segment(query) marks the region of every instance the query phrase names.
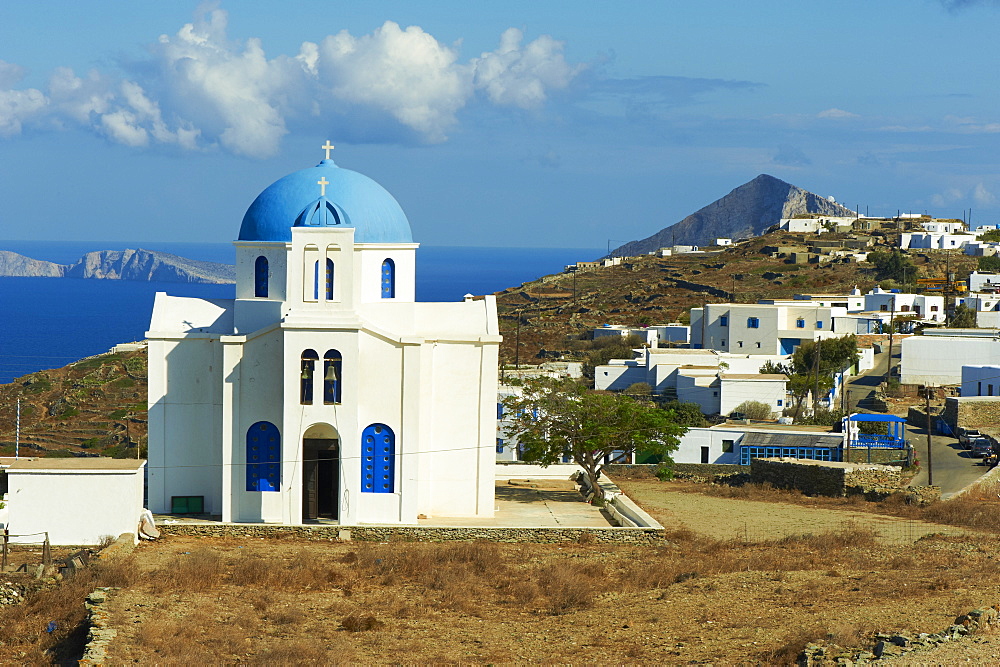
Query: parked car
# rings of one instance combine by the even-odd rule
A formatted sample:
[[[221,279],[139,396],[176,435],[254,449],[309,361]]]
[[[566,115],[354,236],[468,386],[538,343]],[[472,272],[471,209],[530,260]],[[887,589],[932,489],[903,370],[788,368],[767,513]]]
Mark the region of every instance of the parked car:
[[[961,429],[958,437],[960,445],[964,448],[969,449],[973,441],[983,437],[979,430],[973,429]]]
[[[971,452],[971,456],[975,458],[984,458],[991,457],[993,453],[993,446],[991,442],[983,436],[972,441],[970,446]]]

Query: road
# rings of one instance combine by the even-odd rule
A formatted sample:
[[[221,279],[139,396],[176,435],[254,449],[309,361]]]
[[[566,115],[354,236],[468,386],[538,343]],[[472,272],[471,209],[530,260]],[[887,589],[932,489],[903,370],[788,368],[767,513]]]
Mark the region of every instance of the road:
[[[888,352],[884,351],[875,355],[875,363],[874,368],[860,375],[850,378],[847,383],[847,401],[850,407],[849,412],[864,411],[874,411],[874,407],[871,402],[876,388],[884,381],[888,364]],[[899,360],[898,346],[894,350],[893,359]]]
[[[942,488],[942,496],[946,498],[965,487],[990,469],[978,464],[979,459],[972,459],[967,450],[962,449],[955,438],[932,434],[931,447],[933,483]],[[885,379],[888,363],[888,351],[875,355],[875,367],[864,374],[851,378],[847,383],[848,399],[852,411],[875,411],[871,401],[876,387]],[[913,480],[912,485],[928,485],[927,464],[927,446],[926,429],[907,425],[908,439],[920,464],[920,471]],[[893,349],[894,365],[899,363],[899,345]]]
[[[988,466],[981,465],[978,459],[972,458],[967,450],[962,449],[955,438],[932,434],[931,443],[933,484],[942,488],[942,497],[946,498],[968,485],[989,470]],[[913,486],[928,484],[927,465],[927,446],[926,429],[907,426],[907,436],[920,464],[920,470],[912,482]]]

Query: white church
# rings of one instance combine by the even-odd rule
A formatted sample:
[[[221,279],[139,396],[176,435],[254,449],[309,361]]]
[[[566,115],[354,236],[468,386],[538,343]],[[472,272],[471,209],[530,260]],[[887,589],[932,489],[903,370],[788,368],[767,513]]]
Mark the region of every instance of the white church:
[[[236,299],[220,300],[156,295],[148,337],[149,385],[148,503],[153,512],[219,514],[224,522],[379,524],[416,524],[418,517],[493,517],[498,348],[500,342],[495,297],[451,303],[415,303],[415,250],[408,221],[397,201],[373,179],[335,165],[327,141],[325,158],[317,166],[295,172],[268,186],[247,209],[236,243]]]

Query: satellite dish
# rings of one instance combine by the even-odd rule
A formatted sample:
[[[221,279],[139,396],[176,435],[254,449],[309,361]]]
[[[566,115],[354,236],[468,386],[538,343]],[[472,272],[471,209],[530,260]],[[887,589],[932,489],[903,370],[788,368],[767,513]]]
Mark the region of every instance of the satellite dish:
[[[836,203],[836,201],[835,197],[831,195],[827,197],[828,201],[833,202],[831,203]]]

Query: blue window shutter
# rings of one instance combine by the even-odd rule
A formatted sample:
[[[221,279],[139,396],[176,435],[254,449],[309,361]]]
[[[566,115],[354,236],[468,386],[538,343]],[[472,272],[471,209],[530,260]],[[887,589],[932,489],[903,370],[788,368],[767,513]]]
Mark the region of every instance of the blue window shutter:
[[[254,286],[256,298],[268,298],[268,281],[269,267],[267,258],[264,256],[258,256],[255,262],[255,279]]]
[[[280,463],[281,457],[280,434],[276,426],[269,422],[257,422],[248,429],[246,444],[246,490],[259,492],[280,491]]]
[[[326,275],[325,292],[327,301],[332,301],[334,292],[334,265],[333,260],[328,258],[326,261]]]
[[[383,261],[381,269],[381,294],[382,298],[395,298],[395,266],[392,259],[388,258]]]
[[[373,493],[394,493],[395,445],[395,436],[391,429],[385,424],[373,424],[364,429],[362,436],[362,492]]]

